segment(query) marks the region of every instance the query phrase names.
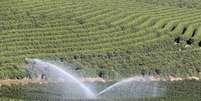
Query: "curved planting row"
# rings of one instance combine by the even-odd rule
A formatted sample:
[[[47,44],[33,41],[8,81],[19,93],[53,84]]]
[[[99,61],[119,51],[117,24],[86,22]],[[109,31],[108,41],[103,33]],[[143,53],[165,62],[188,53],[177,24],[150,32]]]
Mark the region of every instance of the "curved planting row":
[[[152,4],[135,1],[120,0],[118,1],[114,0],[102,1],[93,0],[85,1],[77,0],[71,1],[61,0],[57,1],[47,0],[44,2],[39,0],[35,1],[20,1],[8,1],[6,6],[6,2],[2,2],[2,10],[0,10],[0,34],[1,41],[0,42],[0,70],[8,72],[10,76],[11,74],[10,70],[21,72],[14,74],[18,75],[22,75],[21,69],[18,69],[25,58],[29,57],[32,58],[52,58],[50,57],[64,58],[68,61],[78,63],[87,67],[93,67],[93,64],[104,64],[113,67],[131,68],[139,63],[144,59],[146,66],[142,68],[150,69],[148,67],[158,68],[163,65],[175,67],[174,61],[169,61],[174,65],[161,61],[167,59],[178,61],[176,54],[171,55],[164,53],[165,50],[170,50],[176,53],[187,51],[182,44],[174,45],[175,39],[177,43],[185,41],[187,44],[193,40],[197,43],[201,40],[200,37],[200,11],[196,9],[183,9],[175,7],[161,6],[160,5],[156,6]],[[155,54],[148,58],[146,52],[154,52],[160,54],[160,55]],[[85,54],[94,54],[94,57],[90,58],[86,58]],[[198,48],[198,44],[194,47],[192,47],[192,51]],[[129,54],[133,52],[140,53],[138,54]],[[158,57],[154,62],[154,57]],[[166,68],[161,68],[161,70],[166,70]],[[149,58],[153,61],[148,62]],[[135,58],[136,56],[140,56],[140,58]],[[106,60],[111,62],[107,64]],[[136,69],[138,72],[142,69]],[[6,73],[0,74],[0,77]],[[167,54],[169,57],[164,58]],[[118,55],[114,55],[115,51]],[[124,66],[121,64],[129,64]],[[9,66],[8,70],[5,69]],[[111,53],[112,55],[107,55]]]

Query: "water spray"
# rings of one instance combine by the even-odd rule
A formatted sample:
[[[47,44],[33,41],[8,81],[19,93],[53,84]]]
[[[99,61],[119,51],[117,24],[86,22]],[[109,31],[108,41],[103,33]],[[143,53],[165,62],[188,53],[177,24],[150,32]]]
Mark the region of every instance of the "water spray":
[[[143,82],[147,80],[146,78],[139,76],[134,77],[125,79],[124,79],[106,88],[97,94],[96,96],[99,96],[109,91],[113,88],[121,85],[127,83],[134,81]]]
[[[147,76],[137,76],[125,79],[122,80],[116,83],[115,83],[104,89],[98,93],[97,94],[93,93],[91,89],[86,85],[82,82],[81,82],[79,78],[76,77],[70,73],[64,70],[58,66],[54,64],[38,59],[25,59],[25,63],[29,65],[31,65],[37,68],[37,69],[44,70],[44,68],[48,68],[55,73],[60,74],[58,75],[62,75],[62,77],[66,78],[72,82],[76,83],[84,92],[82,96],[83,96],[88,99],[100,98],[101,96],[110,91],[114,88],[117,88],[125,84],[133,83],[138,82],[148,82],[152,80]],[[149,88],[144,87],[146,86],[141,85],[136,85],[133,87],[137,88],[144,88],[148,91],[150,91],[150,86],[149,84],[147,87]],[[152,90],[151,92],[154,97],[157,96],[158,92],[158,89],[156,87],[151,89]],[[139,90],[138,93],[142,93],[141,90],[137,89]],[[128,89],[132,89],[132,87],[130,88]]]
[[[88,87],[84,84],[77,78],[71,74],[64,70],[60,68],[56,65],[52,64],[48,62],[43,61],[38,59],[27,59],[25,60],[27,64],[36,66],[37,68],[41,69],[45,68],[49,68],[53,71],[57,73],[59,73],[59,75],[63,75],[66,79],[67,78],[73,82],[74,82],[80,86],[84,92],[83,96],[84,95],[86,95],[86,98],[91,98],[89,99],[94,98],[96,97],[94,93],[88,88],[90,87]]]

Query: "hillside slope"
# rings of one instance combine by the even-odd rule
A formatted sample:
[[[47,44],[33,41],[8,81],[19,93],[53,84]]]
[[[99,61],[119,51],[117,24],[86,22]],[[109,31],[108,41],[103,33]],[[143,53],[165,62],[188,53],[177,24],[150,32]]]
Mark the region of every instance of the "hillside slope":
[[[158,4],[154,3],[156,1],[142,0],[1,0],[0,3],[0,78],[12,78],[26,76],[22,69],[22,65],[25,58],[30,58],[53,59],[64,61],[74,64],[90,75],[96,75],[100,69],[104,69],[107,76],[111,74],[117,76],[128,76],[143,73],[152,75],[153,74],[159,74],[163,76],[171,75],[186,76],[199,76],[201,72],[201,62],[199,61],[201,54],[200,50],[201,42],[201,15],[199,3],[195,0],[189,1],[193,4],[189,7],[184,2],[182,7],[177,4],[166,3],[166,0],[159,0]],[[172,0],[182,5],[181,0],[177,2],[178,1]]]

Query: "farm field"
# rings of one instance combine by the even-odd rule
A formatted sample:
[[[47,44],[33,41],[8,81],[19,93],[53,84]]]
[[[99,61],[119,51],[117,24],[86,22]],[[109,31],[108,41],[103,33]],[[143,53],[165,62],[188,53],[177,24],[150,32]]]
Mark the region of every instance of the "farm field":
[[[112,70],[117,74],[121,76],[128,72],[128,76],[138,74],[143,71],[147,74],[154,74],[156,69],[161,71],[161,75],[166,76],[172,74],[180,76],[200,76],[201,69],[199,60],[201,55],[199,43],[200,41],[200,5],[199,0],[196,0],[179,2],[179,0],[169,0],[174,2],[169,3],[164,0],[159,0],[158,4],[153,3],[155,0],[131,0],[90,0],[86,1],[80,0],[59,0],[55,1],[49,0],[5,0],[0,1],[1,8],[0,11],[0,40],[0,78],[4,79],[9,78],[21,78],[26,75],[21,67],[25,58],[32,58],[53,59],[59,61],[65,61],[77,65],[84,71],[89,70],[94,71],[89,75],[96,75],[95,71],[104,68],[105,72]],[[187,4],[191,5],[190,9]],[[178,44],[174,45],[176,41]],[[176,5],[181,5],[181,7]]]
[[[0,3],[0,100],[38,100],[49,101],[50,99],[59,100],[81,100],[65,98],[62,94],[69,94],[65,92],[54,91],[55,84],[41,84],[35,81],[39,75],[44,79],[50,80],[56,76],[58,81],[62,81],[61,74],[70,79],[69,81],[73,80],[83,88],[88,89],[77,79],[80,75],[84,79],[88,78],[100,80],[103,84],[97,84],[95,88],[100,86],[100,89],[106,88],[116,84],[127,78],[132,77],[136,80],[141,79],[150,81],[145,76],[157,78],[157,85],[165,87],[165,94],[156,97],[107,99],[85,99],[88,101],[97,101],[101,100],[112,101],[116,100],[133,101],[198,101],[201,97],[200,87],[201,73],[201,7],[201,0],[1,0]],[[37,70],[32,68],[35,67],[44,67],[43,70]],[[45,69],[47,72],[53,75],[42,75]],[[28,79],[26,83],[19,84],[14,81],[21,82]],[[46,91],[49,87],[54,88],[53,91]],[[71,75],[71,71],[76,72],[77,76]],[[50,67],[50,71],[46,70],[45,66]],[[4,82],[6,81],[13,81],[14,83]],[[178,80],[169,80],[171,79],[180,79]]]

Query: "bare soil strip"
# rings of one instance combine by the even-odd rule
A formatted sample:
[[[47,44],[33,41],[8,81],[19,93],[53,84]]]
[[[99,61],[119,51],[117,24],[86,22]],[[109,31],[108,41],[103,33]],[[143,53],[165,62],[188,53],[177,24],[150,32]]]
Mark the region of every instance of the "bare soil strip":
[[[9,79],[5,80],[0,80],[0,86],[5,85],[9,86],[13,85],[22,84],[20,85],[33,84],[40,84],[49,83],[47,81],[43,80],[39,80],[25,79],[19,79],[21,80],[15,79]]]
[[[0,80],[0,86],[5,85],[9,86],[13,85],[22,84],[20,85],[33,84],[47,84],[48,82],[49,81],[38,79],[28,79],[24,78],[26,79],[14,79]],[[162,78],[159,76],[150,76],[150,80],[153,81],[174,81],[189,80],[201,80],[201,78],[193,76],[185,78],[170,76],[167,78]],[[108,81],[101,78],[97,78],[99,77],[95,78],[88,77],[90,78],[82,78],[81,81],[84,82],[101,82],[106,83],[104,82]]]

